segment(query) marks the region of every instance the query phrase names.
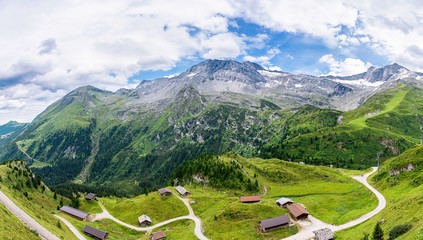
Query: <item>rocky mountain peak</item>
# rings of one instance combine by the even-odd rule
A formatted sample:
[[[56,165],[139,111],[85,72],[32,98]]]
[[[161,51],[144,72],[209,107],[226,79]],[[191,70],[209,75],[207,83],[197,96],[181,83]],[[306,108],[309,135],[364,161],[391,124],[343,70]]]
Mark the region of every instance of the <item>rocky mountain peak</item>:
[[[364,79],[365,79],[370,82],[384,81],[384,82],[389,80],[394,76],[409,71],[408,69],[396,63],[394,63],[380,68],[370,67],[364,75]]]
[[[209,80],[211,81],[215,80],[229,82],[227,81],[241,82],[245,83],[252,84],[259,82],[265,82],[265,80],[260,74],[257,70],[263,70],[264,68],[259,65],[255,63],[249,62],[245,62],[241,63],[234,60],[211,60],[209,59],[198,64],[190,68],[184,73],[179,76],[182,77],[188,77],[197,78],[198,80],[205,81]]]

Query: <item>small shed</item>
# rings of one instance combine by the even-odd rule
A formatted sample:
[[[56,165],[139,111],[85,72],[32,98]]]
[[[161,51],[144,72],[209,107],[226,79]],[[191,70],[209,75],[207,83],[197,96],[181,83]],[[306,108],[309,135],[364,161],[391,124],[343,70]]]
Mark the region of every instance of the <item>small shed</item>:
[[[261,201],[261,197],[259,196],[241,196],[240,198],[240,202],[243,203],[252,203],[259,202]]]
[[[334,233],[331,229],[327,228],[323,228],[325,229],[320,229],[312,232],[315,234],[315,240],[330,240],[334,238]]]
[[[89,215],[89,214],[85,212],[78,209],[73,208],[69,206],[63,206],[59,209],[63,212],[79,220],[84,221],[86,220]]]
[[[260,221],[260,226],[262,231],[265,232],[274,229],[285,227],[289,226],[290,222],[290,219],[288,215],[285,215],[278,217],[264,220]]]
[[[85,199],[89,201],[97,199],[96,198],[96,194],[92,193],[87,193],[89,194],[85,195]]]
[[[285,197],[278,199],[276,202],[276,204],[280,206],[281,207],[285,207],[289,204],[295,203],[290,199],[288,198],[283,198]]]
[[[309,213],[302,205],[295,203],[287,205],[287,208],[290,213],[296,220],[305,219],[308,217]]]
[[[175,188],[178,193],[182,196],[185,197],[190,195],[190,194],[185,188],[181,186],[178,186]]]
[[[103,240],[107,238],[108,234],[108,233],[93,227],[87,225],[83,227],[83,232],[97,239]]]
[[[167,188],[162,188],[158,190],[160,196],[171,196],[172,194],[171,190]]]
[[[166,238],[166,234],[164,232],[160,231],[159,232],[153,233],[151,237],[152,240],[159,240],[164,239]]]
[[[139,217],[138,216],[138,221],[140,225],[140,226],[144,226],[151,225],[152,223],[152,222],[149,216],[148,216],[144,214],[142,215]]]

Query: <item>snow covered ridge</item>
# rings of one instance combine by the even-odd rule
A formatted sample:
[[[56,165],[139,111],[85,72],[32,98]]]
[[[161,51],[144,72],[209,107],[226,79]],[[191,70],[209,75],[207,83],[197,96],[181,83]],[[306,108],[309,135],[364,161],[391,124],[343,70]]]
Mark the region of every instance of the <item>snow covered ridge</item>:
[[[343,84],[359,86],[370,87],[378,87],[380,86],[385,83],[382,81],[372,82],[368,82],[366,79],[350,80],[332,79],[336,82]]]
[[[277,77],[287,75],[286,73],[278,72],[274,71],[262,70],[258,70],[258,71],[262,76],[269,77]]]
[[[246,103],[245,99],[252,97],[256,99],[263,98],[271,99],[276,104],[287,107],[295,107],[307,104],[343,110],[352,110],[364,102],[372,95],[395,84],[400,80],[409,81],[418,81],[423,78],[423,74],[411,71],[397,64],[392,64],[381,68],[371,67],[365,72],[350,76],[314,76],[302,74],[293,74],[285,72],[268,70],[257,64],[249,62],[239,62],[232,60],[207,60],[191,67],[181,74],[167,78],[161,78],[140,83],[137,88],[127,93],[131,97],[135,98],[137,102],[148,104],[160,102],[164,104],[174,98],[181,89],[188,85],[192,86],[199,93],[217,101],[237,103]]]

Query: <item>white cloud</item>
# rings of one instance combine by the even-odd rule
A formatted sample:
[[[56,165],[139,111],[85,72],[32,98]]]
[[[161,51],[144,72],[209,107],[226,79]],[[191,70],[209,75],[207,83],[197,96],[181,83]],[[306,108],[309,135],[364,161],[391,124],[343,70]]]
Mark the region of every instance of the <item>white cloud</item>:
[[[209,0],[166,0],[78,1],[16,1],[1,1],[0,15],[0,31],[3,35],[0,39],[0,89],[0,97],[4,97],[4,90],[14,84],[28,90],[36,86],[47,93],[48,101],[34,103],[21,98],[9,104],[18,108],[22,102],[29,112],[33,104],[44,105],[60,96],[52,93],[67,92],[78,86],[90,84],[110,90],[131,86],[127,79],[139,71],[148,70],[169,70],[185,59],[201,56],[205,58],[242,58],[260,63],[269,69],[275,67],[271,62],[274,55],[268,53],[257,56],[257,49],[280,49],[285,52],[282,45],[268,46],[269,42],[275,43],[272,33],[278,32],[299,33],[310,39],[320,38],[329,47],[335,50],[342,49],[346,59],[340,61],[322,58],[330,67],[330,73],[347,74],[362,70],[369,65],[358,59],[349,57],[349,48],[359,48],[365,46],[374,49],[380,56],[386,56],[389,62],[397,62],[415,70],[423,70],[423,10],[419,1],[405,0],[400,3],[391,0],[357,1],[335,0],[322,1],[306,0],[289,1],[279,0],[215,0],[211,5]],[[242,19],[248,23],[254,23],[266,29],[265,33],[256,33],[252,36],[247,34],[230,32],[230,28],[242,29],[235,19]],[[32,116],[38,107],[33,107]]]
[[[368,62],[365,63],[359,59],[355,58],[347,58],[342,61],[339,61],[334,58],[332,54],[329,54],[322,56],[319,60],[320,63],[324,63],[328,65],[330,71],[327,75],[342,76],[347,76],[356,74],[364,72],[370,67],[372,66],[372,64]]]
[[[204,54],[202,56],[209,59],[218,59],[218,58],[222,59],[235,58],[243,53],[243,43],[241,38],[232,33],[221,33],[213,36],[209,38],[205,38],[202,45],[204,46],[205,50]]]
[[[270,62],[273,58],[281,53],[281,51],[280,50],[276,48],[271,48],[273,49],[269,49],[266,53],[266,55],[258,56],[252,56],[248,55],[243,57],[243,60],[257,63],[261,64],[263,67],[268,69],[269,70],[274,70],[281,71],[281,68],[277,66],[275,66]]]

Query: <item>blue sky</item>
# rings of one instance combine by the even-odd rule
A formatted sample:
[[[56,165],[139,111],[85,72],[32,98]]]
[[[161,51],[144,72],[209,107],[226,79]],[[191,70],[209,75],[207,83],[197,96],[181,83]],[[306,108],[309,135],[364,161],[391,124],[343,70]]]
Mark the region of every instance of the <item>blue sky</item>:
[[[316,75],[350,75],[362,72],[371,66],[382,66],[395,62],[415,71],[423,71],[423,10],[419,1],[409,0],[399,2],[391,0],[354,1],[338,0],[316,1],[310,0],[177,0],[66,1],[53,1],[43,0],[32,2],[22,0],[10,1],[0,0],[0,31],[2,35],[0,53],[0,124],[9,120],[30,121],[50,104],[78,86],[90,85],[109,90],[135,87],[139,81],[177,74],[206,59],[230,59],[256,62],[268,69]]]

